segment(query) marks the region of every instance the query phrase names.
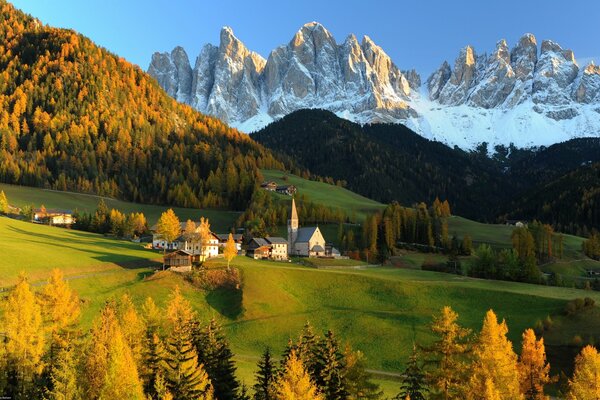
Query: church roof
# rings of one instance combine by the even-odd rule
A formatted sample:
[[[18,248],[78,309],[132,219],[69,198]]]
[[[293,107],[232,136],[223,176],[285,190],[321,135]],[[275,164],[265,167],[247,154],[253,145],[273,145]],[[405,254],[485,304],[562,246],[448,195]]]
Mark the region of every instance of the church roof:
[[[304,228],[299,228],[297,237],[296,242],[308,242],[312,237],[316,231],[317,231],[318,227],[306,227]]]

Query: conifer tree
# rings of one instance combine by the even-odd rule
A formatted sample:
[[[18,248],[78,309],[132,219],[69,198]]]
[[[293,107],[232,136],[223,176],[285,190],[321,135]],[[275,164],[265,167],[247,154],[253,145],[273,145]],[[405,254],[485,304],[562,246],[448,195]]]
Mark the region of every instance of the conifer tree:
[[[491,380],[495,388],[502,398],[518,400],[522,398],[520,391],[517,364],[517,357],[512,348],[512,344],[506,337],[508,330],[505,320],[498,324],[496,314],[490,309],[484,319],[483,326],[473,350],[473,359],[472,372],[469,384],[469,398],[477,398],[479,393],[485,393],[487,380]]]
[[[144,399],[143,389],[132,353],[122,333],[117,317],[114,303],[107,303],[91,331],[91,337],[87,352],[85,364],[85,372],[87,388],[84,398],[115,398]]]
[[[403,399],[407,397],[414,400],[425,400],[425,395],[427,392],[425,381],[425,375],[423,372],[418,360],[418,353],[415,345],[413,346],[413,350],[406,368],[402,376],[402,381],[400,393],[396,397],[396,399]]]
[[[227,269],[231,268],[230,267],[230,262],[234,259],[237,254],[237,249],[236,244],[231,233],[230,233],[226,244],[223,252],[224,256],[227,261]]]
[[[307,321],[304,326],[299,338],[298,342],[295,346],[296,353],[311,376],[311,379],[316,383],[320,378],[320,370],[321,364],[318,363],[319,337],[314,332],[312,325]]]
[[[319,366],[319,376],[316,382],[315,382],[321,391],[324,398],[330,400],[346,399],[348,395],[346,387],[346,382],[344,374],[345,370],[345,361],[333,332],[329,330],[319,345],[319,350],[317,353],[317,362]]]
[[[254,386],[254,400],[275,400],[275,383],[278,375],[278,371],[275,363],[271,356],[269,348],[267,348],[263,354],[257,365],[258,369],[255,375],[256,379],[256,382]]]
[[[143,357],[144,368],[140,372],[144,385],[144,392],[154,399],[157,395],[155,390],[156,382],[158,375],[162,373],[162,365],[164,354],[164,347],[161,339],[159,336],[163,322],[161,311],[155,304],[152,298],[148,297],[142,307],[142,314],[144,317],[144,322],[146,329],[144,334]],[[164,381],[164,376],[161,377]]]
[[[349,399],[374,400],[380,399],[383,393],[377,384],[373,382],[371,374],[367,372],[365,358],[362,352],[358,351],[352,351],[351,347],[347,345],[344,353],[345,361],[345,370],[344,375],[346,379],[346,387]]]
[[[281,375],[276,384],[276,400],[323,400],[323,398],[318,392],[317,388],[312,381],[302,362],[293,349],[289,355],[284,370]]]
[[[2,318],[0,322],[4,335],[3,350],[5,361],[4,367],[7,378],[4,394],[13,398],[19,398],[36,397],[35,380],[41,375],[43,368],[42,357],[45,343],[42,322],[41,309],[30,286],[26,277],[21,275],[17,284],[10,293],[5,303]]]
[[[236,398],[240,386],[235,375],[236,369],[233,359],[233,354],[226,339],[222,333],[221,328],[215,319],[212,319],[206,327],[195,333],[194,343],[197,351],[199,360],[203,365],[213,385],[215,397],[221,400],[232,400]]]
[[[123,336],[131,350],[132,355],[135,361],[140,376],[145,376],[146,374],[144,370],[145,365],[144,360],[144,355],[146,351],[144,347],[146,343],[145,338],[146,328],[143,320],[139,315],[129,295],[125,293],[121,298],[118,304],[117,314]]]
[[[431,392],[431,398],[447,400],[464,398],[466,375],[466,355],[469,350],[467,339],[470,334],[470,330],[463,328],[457,323],[458,315],[449,306],[445,306],[438,316],[434,316],[430,329],[437,339],[433,342],[431,346],[424,349],[427,356],[426,363],[427,367],[426,376]]]
[[[575,367],[572,379],[569,380],[569,391],[567,397],[568,400],[595,400],[600,398],[600,355],[594,346],[585,346],[575,360]]]
[[[548,398],[544,393],[544,386],[552,381],[549,375],[550,366],[546,361],[546,356],[543,338],[536,340],[535,332],[531,329],[527,329],[523,334],[523,338],[521,354],[518,365],[519,376],[521,392],[524,396],[526,400],[544,400]]]
[[[496,388],[494,384],[493,380],[488,378],[485,383],[485,387],[482,400],[503,400],[503,398],[500,393]]]
[[[188,400],[196,399],[209,400],[213,398],[213,390],[212,385],[203,365],[198,362],[198,356],[193,341],[193,328],[195,316],[190,304],[184,299],[177,287],[173,292],[167,310],[167,318],[169,323],[170,331],[166,339],[164,355],[164,367],[165,379],[170,392],[175,399]]]
[[[0,213],[3,214],[7,214],[9,210],[9,204],[6,196],[4,192],[5,191],[0,191]]]
[[[77,360],[75,358],[74,349],[66,347],[61,349],[56,357],[55,365],[50,376],[51,383],[50,388],[45,393],[44,398],[48,400],[78,400],[82,399],[82,395],[81,388],[78,381]]]

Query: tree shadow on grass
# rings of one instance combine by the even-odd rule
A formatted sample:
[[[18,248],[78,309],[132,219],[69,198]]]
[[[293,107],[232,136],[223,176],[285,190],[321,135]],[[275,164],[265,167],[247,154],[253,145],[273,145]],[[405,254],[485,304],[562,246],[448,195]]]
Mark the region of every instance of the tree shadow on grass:
[[[208,304],[216,310],[222,315],[233,320],[241,316],[243,309],[243,289],[236,289],[218,288],[208,292],[205,298]]]

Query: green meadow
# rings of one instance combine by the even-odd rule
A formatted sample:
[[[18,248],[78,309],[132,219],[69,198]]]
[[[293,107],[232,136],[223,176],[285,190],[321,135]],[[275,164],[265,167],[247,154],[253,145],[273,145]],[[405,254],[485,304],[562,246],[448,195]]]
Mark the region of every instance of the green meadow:
[[[70,192],[65,192],[5,184],[0,184],[0,190],[4,191],[11,205],[19,207],[30,205],[37,207],[43,205],[47,208],[53,208],[77,210],[81,212],[93,213],[102,198],[109,208],[115,208],[125,213],[138,212],[144,213],[150,225],[155,224],[161,214],[169,208],[172,208],[181,220],[192,219],[197,222],[201,217],[208,217],[214,230],[228,232],[239,216],[240,212],[208,209],[196,209],[143,204],[128,202],[100,196]]]

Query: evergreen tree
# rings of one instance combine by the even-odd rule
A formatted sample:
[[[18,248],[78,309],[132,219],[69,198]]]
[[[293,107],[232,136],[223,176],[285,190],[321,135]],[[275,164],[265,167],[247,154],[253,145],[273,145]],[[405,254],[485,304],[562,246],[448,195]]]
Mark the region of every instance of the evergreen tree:
[[[466,355],[469,350],[467,339],[471,331],[463,328],[457,323],[458,314],[446,305],[441,311],[440,315],[434,317],[430,328],[436,339],[431,346],[424,349],[427,356],[426,363],[427,367],[426,376],[431,392],[431,398],[447,400],[464,398],[465,384],[467,379],[466,360]]]
[[[270,350],[267,348],[263,354],[257,365],[258,369],[255,375],[256,379],[256,382],[254,386],[254,400],[275,400],[275,383],[278,375],[278,371],[275,363],[271,356]]]
[[[164,367],[165,379],[170,392],[174,398],[182,400],[190,400],[195,399],[210,400],[214,397],[212,385],[203,365],[198,362],[198,356],[193,341],[193,327],[195,316],[190,304],[184,299],[177,287],[172,294],[167,310],[167,314],[170,330],[165,343],[164,360]]]
[[[346,387],[348,394],[348,398],[354,400],[379,400],[383,394],[378,385],[371,381],[372,377],[370,373],[367,372],[365,358],[363,354],[359,351],[354,351],[348,346],[346,346],[344,357],[345,357],[345,370],[344,374],[346,381]]]
[[[317,353],[317,362],[319,366],[319,376],[316,382],[315,382],[321,391],[324,398],[328,400],[342,400],[348,397],[344,372],[346,367],[344,357],[340,350],[337,340],[332,331],[328,331],[319,346],[319,350]]]
[[[575,367],[572,379],[569,380],[569,391],[567,397],[568,400],[595,400],[600,398],[600,355],[594,346],[585,346],[575,360]]]
[[[213,385],[215,397],[221,400],[232,400],[236,398],[240,386],[235,375],[236,369],[233,359],[233,354],[226,339],[222,333],[221,328],[215,319],[211,319],[210,323],[203,329],[195,333],[194,342],[199,359],[203,365]]]
[[[518,368],[521,392],[525,397],[526,400],[545,400],[548,398],[544,393],[544,386],[552,381],[549,375],[550,366],[546,361],[546,356],[543,338],[536,340],[535,332],[531,329],[527,329],[523,334],[523,338],[521,354],[519,359]]]
[[[517,361],[517,357],[512,348],[512,344],[506,337],[508,330],[505,321],[498,323],[496,314],[490,309],[484,319],[483,326],[473,350],[473,361],[472,372],[469,385],[469,397],[475,399],[481,393],[485,393],[487,379],[492,381],[501,398],[512,399],[521,399]]]
[[[416,346],[413,346],[413,350],[406,368],[402,376],[402,381],[400,393],[396,397],[396,399],[400,400],[408,397],[413,400],[424,400],[426,399],[425,395],[427,391],[425,380],[425,376],[419,364]]]
[[[304,367],[302,362],[293,349],[289,355],[283,371],[276,384],[276,400],[324,400],[311,380],[310,376]]]
[[[45,342],[41,311],[40,307],[26,277],[21,275],[16,286],[9,294],[4,306],[3,314],[0,323],[5,337],[1,346],[0,354],[4,353],[5,361],[4,365],[6,377],[6,387],[3,394],[15,398],[36,397],[36,389],[35,382],[42,372],[43,368],[42,358]]]
[[[50,376],[51,384],[51,388],[46,391],[44,398],[48,400],[78,400],[82,399],[82,395],[78,380],[77,361],[75,358],[73,349],[69,348],[62,348],[57,355],[55,364]]]

